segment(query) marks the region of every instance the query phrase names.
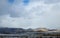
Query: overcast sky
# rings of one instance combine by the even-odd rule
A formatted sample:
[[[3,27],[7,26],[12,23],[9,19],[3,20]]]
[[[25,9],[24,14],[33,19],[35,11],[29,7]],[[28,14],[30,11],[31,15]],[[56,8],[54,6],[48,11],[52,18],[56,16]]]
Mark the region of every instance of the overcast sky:
[[[60,28],[60,0],[0,0],[0,27],[6,27],[19,28],[58,28],[56,29]]]

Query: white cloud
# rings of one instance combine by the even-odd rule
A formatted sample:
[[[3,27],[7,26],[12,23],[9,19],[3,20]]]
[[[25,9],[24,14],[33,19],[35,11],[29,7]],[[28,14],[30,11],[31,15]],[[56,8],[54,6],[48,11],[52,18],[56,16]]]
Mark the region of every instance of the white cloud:
[[[32,0],[34,1],[30,0],[30,1],[28,5],[24,6],[23,3],[24,2],[19,2],[20,0],[19,1],[15,1],[9,8],[9,12],[8,15],[2,17],[1,15],[0,19],[1,17],[0,22],[1,22],[0,25],[4,27],[18,27],[22,28],[20,27],[25,28],[35,28],[40,27],[53,28],[59,28],[60,26],[59,22],[60,24],[60,12],[59,14],[60,10],[59,12],[60,8],[60,3],[53,0],[54,1],[51,0],[52,2],[52,4],[48,4],[47,2],[49,2],[49,0],[44,1],[46,0]],[[47,3],[45,3],[45,2],[46,2]],[[55,2],[55,3],[54,4],[54,2]],[[8,9],[7,8],[7,10],[8,10]],[[51,3],[51,2],[50,2],[50,3]]]

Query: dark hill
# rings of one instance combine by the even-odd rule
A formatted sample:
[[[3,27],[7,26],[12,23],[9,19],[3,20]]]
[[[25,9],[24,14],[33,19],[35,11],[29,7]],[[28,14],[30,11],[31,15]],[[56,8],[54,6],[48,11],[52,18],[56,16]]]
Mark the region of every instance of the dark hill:
[[[19,34],[24,33],[25,33],[25,29],[21,28],[0,28],[0,34],[16,34],[21,33]]]

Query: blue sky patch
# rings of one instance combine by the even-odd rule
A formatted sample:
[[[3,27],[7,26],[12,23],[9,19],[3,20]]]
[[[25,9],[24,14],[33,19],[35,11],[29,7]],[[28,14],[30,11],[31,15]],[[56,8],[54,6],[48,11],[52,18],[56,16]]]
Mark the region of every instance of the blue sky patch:
[[[24,5],[27,5],[29,2],[29,0],[23,0]]]
[[[8,0],[9,3],[13,3],[15,1],[13,0]]]

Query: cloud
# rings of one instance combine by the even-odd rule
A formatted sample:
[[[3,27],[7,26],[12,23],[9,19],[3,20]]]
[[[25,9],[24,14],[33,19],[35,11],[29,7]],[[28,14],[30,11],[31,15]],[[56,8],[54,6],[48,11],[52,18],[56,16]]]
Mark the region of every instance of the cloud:
[[[45,2],[43,3],[50,4],[55,4],[60,2],[60,0],[41,0]]]
[[[7,11],[8,7],[8,6],[5,0],[0,0],[0,15],[3,15],[8,14],[8,9]]]
[[[0,12],[0,26],[3,27],[14,27],[19,28],[17,27],[24,28],[35,28],[39,27],[50,28],[59,28],[60,26],[59,22],[60,24],[60,12],[59,14],[60,10],[59,12],[60,8],[60,4],[59,0],[14,0],[14,2],[10,0],[9,1],[9,2],[6,0],[5,1],[3,0],[4,1],[0,0],[0,9],[1,7]],[[12,2],[13,2],[13,3],[12,4]]]

